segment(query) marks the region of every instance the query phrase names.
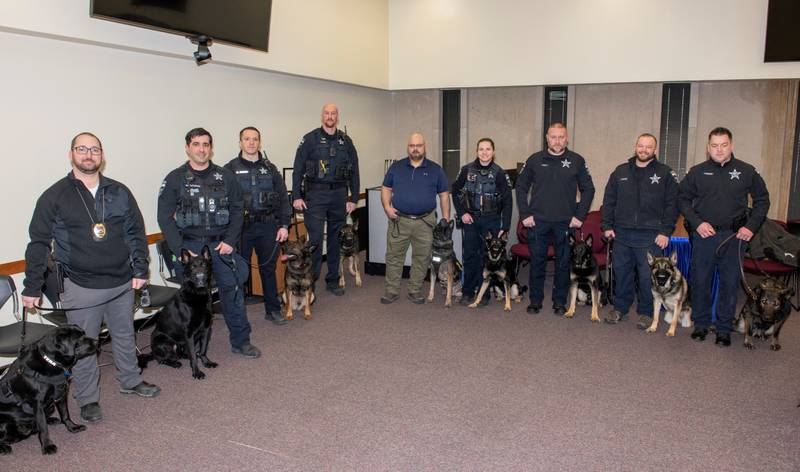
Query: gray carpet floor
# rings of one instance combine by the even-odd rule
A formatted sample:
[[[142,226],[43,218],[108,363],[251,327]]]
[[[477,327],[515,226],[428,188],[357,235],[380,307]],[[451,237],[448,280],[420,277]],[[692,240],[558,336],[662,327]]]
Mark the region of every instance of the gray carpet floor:
[[[497,301],[482,309],[444,308],[441,293],[432,305],[416,306],[403,297],[390,306],[379,304],[384,278],[367,276],[361,289],[349,285],[344,298],[320,292],[311,321],[299,317],[281,328],[264,321],[261,305],[249,306],[253,342],[265,352],[259,360],[247,360],[230,353],[224,321],[217,319],[209,357],[221,365],[201,381],[192,379],[188,366],[177,370],[151,363],[144,377],[164,388],[159,398],[145,399],[119,394],[113,366],[103,367],[101,402],[106,419],[84,432],[72,435],[60,425],[51,426],[51,434],[60,451],[55,456],[41,456],[36,437],[14,445],[14,454],[0,457],[0,471],[181,471],[408,470],[631,471],[654,470],[707,471],[800,471],[800,368],[800,319],[796,313],[784,327],[781,352],[771,352],[763,340],[752,353],[741,347],[742,337],[735,334],[731,348],[715,347],[712,338],[701,343],[689,339],[690,328],[679,328],[676,338],[666,338],[664,323],[657,334],[644,334],[630,320],[616,326],[589,322],[589,307],[579,307],[575,320],[553,316],[548,302],[540,315],[525,314],[526,301],[505,314]],[[79,411],[71,400],[73,418]]]

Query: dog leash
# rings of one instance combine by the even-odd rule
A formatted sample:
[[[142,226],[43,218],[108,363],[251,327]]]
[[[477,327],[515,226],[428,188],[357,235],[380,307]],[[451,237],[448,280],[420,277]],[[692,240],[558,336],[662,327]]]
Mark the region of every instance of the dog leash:
[[[128,288],[115,296],[105,301],[98,303],[94,305],[84,307],[64,308],[46,308],[39,305],[33,305],[38,310],[52,312],[61,311],[66,312],[71,311],[75,311],[93,308],[101,306],[116,300],[134,289]]]

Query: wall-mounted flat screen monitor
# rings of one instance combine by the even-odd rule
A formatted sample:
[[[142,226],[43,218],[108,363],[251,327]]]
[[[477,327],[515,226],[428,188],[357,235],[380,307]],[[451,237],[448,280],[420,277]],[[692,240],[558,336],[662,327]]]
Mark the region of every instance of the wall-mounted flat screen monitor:
[[[765,54],[764,62],[800,61],[800,0],[770,0],[768,8]]]
[[[91,0],[91,16],[143,27],[189,36],[205,35],[217,41],[243,46],[268,52],[268,43],[272,0]]]

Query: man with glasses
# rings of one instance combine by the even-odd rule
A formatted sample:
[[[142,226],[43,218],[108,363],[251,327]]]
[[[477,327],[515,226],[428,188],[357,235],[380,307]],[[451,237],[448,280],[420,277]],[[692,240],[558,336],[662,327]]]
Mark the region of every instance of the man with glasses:
[[[242,193],[234,173],[211,162],[213,154],[213,142],[210,133],[202,128],[194,128],[185,135],[187,162],[168,174],[161,186],[158,199],[158,222],[170,249],[175,254],[180,254],[183,248],[193,255],[200,254],[205,245],[211,249],[213,275],[219,291],[225,322],[228,328],[231,351],[247,358],[259,358],[261,351],[250,343],[251,328],[247,316],[243,293],[243,285],[249,274],[249,264],[234,249],[240,238],[243,220]],[[178,264],[176,270],[178,277],[182,277],[182,265]]]
[[[45,191],[37,202],[29,228],[30,238],[25,257],[26,267],[22,300],[25,307],[29,309],[40,304],[45,271],[52,244],[54,261],[63,268],[64,277],[61,304],[66,311],[69,322],[82,328],[88,337],[97,339],[102,323],[106,324],[111,336],[112,350],[121,392],[146,397],[157,396],[161,388],[143,381],[137,362],[133,323],[134,290],[142,288],[148,279],[148,252],[143,220],[135,199],[126,186],[101,174],[100,169],[104,160],[103,148],[99,139],[91,133],[83,132],[73,138],[68,155],[72,166],[72,172]],[[84,421],[94,424],[104,418],[99,403],[99,371],[96,355],[79,360],[72,370],[73,391]]]
[[[292,204],[295,210],[304,212],[304,220],[311,242],[317,246],[313,256],[314,281],[319,278],[321,271],[322,246],[324,226],[327,222],[327,237],[326,241],[328,270],[325,277],[327,290],[338,296],[344,295],[344,289],[339,287],[339,264],[340,252],[338,238],[338,232],[345,222],[346,216],[355,210],[359,197],[359,173],[357,152],[350,137],[338,129],[339,115],[337,105],[330,103],[323,106],[321,117],[322,126],[306,134],[301,140],[296,153],[293,173]]]

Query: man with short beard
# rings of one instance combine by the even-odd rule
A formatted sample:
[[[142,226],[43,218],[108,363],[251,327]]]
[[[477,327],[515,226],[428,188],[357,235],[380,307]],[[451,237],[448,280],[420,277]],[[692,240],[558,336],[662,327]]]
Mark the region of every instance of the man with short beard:
[[[47,262],[52,244],[54,261],[62,266],[64,275],[61,303],[69,321],[83,329],[88,337],[97,340],[102,322],[106,324],[111,335],[112,350],[121,392],[146,397],[155,397],[161,388],[143,381],[137,362],[133,323],[134,289],[141,289],[147,281],[149,268],[147,244],[143,220],[135,199],[127,186],[100,174],[104,156],[101,142],[93,133],[83,132],[73,138],[69,153],[73,171],[45,191],[37,202],[29,228],[30,238],[25,257],[26,266],[22,303],[28,309],[40,304]],[[88,423],[97,423],[103,416],[99,404],[99,371],[96,355],[79,360],[72,370],[75,398],[81,410],[81,418]]]
[[[677,177],[669,166],[658,161],[656,156],[657,140],[652,134],[644,133],[639,136],[635,145],[635,155],[616,168],[609,178],[603,199],[601,227],[606,238],[614,240],[614,258],[613,265],[615,281],[613,307],[603,320],[608,323],[615,324],[625,319],[634,298],[634,287],[638,287],[638,329],[646,329],[652,323],[653,303],[649,265],[647,261],[647,252],[657,256],[667,247],[677,219],[677,202],[678,186]],[[634,285],[634,273],[638,282]]]
[[[382,206],[389,220],[387,235],[385,291],[380,303],[387,304],[393,303],[399,296],[400,282],[406,253],[410,244],[412,248],[412,264],[407,289],[407,296],[414,304],[422,304],[426,302],[421,293],[421,288],[430,261],[433,238],[433,228],[436,223],[436,197],[439,197],[443,220],[450,220],[450,205],[447,179],[441,166],[427,159],[424,136],[420,133],[412,133],[409,138],[407,148],[408,156],[394,163],[386,173],[381,191]]]
[[[569,263],[570,249],[567,236],[583,224],[594,196],[595,189],[584,158],[567,148],[568,134],[564,124],[557,122],[550,125],[546,133],[547,149],[531,155],[527,160],[518,178],[516,192],[520,218],[528,233],[528,243],[531,254],[530,275],[530,303],[526,310],[530,314],[538,314],[542,307],[545,270],[548,245],[552,239],[555,251],[555,272],[552,295],[554,315],[563,315],[566,311],[566,301],[569,284]],[[576,194],[579,190],[581,200],[576,203]]]

